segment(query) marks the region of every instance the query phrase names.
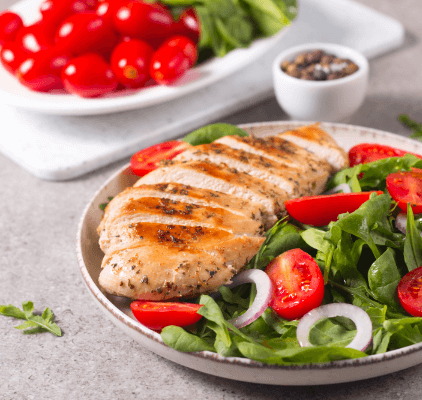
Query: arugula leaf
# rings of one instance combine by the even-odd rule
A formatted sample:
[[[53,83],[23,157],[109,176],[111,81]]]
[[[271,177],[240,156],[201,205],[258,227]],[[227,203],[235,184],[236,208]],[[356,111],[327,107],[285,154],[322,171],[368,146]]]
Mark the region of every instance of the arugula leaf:
[[[39,333],[47,331],[57,336],[61,336],[62,334],[60,328],[53,322],[54,316],[52,311],[48,308],[46,308],[41,316],[33,314],[34,307],[32,302],[29,301],[22,303],[22,310],[10,304],[8,305],[0,305],[0,314],[18,319],[26,320],[26,322],[16,327],[16,329],[23,330],[23,334],[30,334]],[[34,329],[27,329],[32,328]]]
[[[223,123],[217,123],[209,125],[200,128],[190,133],[182,139],[184,141],[194,146],[204,144],[208,144],[222,137],[232,135],[237,135],[243,137],[248,136],[248,133],[242,129],[234,125]]]
[[[419,123],[411,119],[408,115],[404,114],[400,114],[402,115],[399,115],[398,120],[403,124],[411,129],[413,133],[412,133],[410,137],[422,140],[422,124]]]
[[[410,272],[422,265],[422,238],[415,224],[414,215],[410,203],[407,203],[407,214],[406,235],[404,243],[404,259],[407,267]]]

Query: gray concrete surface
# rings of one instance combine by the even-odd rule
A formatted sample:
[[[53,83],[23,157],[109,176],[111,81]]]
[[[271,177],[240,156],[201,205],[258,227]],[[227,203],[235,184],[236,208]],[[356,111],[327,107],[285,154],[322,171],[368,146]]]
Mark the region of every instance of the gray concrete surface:
[[[0,316],[0,400],[74,399],[258,399],[347,400],[364,398],[368,400],[395,399],[417,400],[422,396],[422,365],[380,378],[340,385],[304,387],[279,387],[244,383],[206,375],[175,364],[146,350],[115,328],[93,303],[80,277],[75,251],[75,237],[78,221],[85,205],[105,179],[126,161],[118,163],[76,180],[59,183],[38,180],[0,153],[0,304],[19,304],[27,299],[33,301],[37,312],[48,306],[53,310],[64,335],[60,339],[46,333],[37,335],[24,335],[13,327],[18,324],[12,319]],[[418,0],[361,0],[362,2],[403,22],[407,30],[406,46],[372,61],[369,92],[365,104],[351,120],[352,124],[382,129],[405,135],[410,133],[396,121],[397,114],[405,112],[422,122],[422,45],[419,40],[422,35],[422,3]],[[266,102],[227,118],[225,122],[240,123],[285,119],[275,100],[271,99]],[[12,1],[0,0],[0,8],[7,7]],[[0,136],[14,133],[2,131]]]

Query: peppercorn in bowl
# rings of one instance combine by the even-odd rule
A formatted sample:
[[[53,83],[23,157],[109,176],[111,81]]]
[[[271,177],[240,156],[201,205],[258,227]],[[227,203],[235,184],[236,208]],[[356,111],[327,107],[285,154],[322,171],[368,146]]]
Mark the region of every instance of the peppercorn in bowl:
[[[273,79],[275,95],[280,106],[292,119],[301,120],[315,120],[333,122],[344,121],[354,113],[363,103],[367,87],[369,72],[368,60],[360,52],[342,45],[325,43],[311,43],[290,48],[279,54],[273,62]]]

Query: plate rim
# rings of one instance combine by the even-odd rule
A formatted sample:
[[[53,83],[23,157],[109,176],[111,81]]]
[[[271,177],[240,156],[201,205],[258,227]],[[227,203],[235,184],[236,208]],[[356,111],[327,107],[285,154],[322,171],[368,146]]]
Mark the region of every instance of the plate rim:
[[[240,357],[224,357],[210,351],[182,353],[213,362],[234,364],[249,369],[260,369],[278,371],[311,371],[334,370],[352,367],[367,366],[404,357],[422,350],[422,342],[413,345],[379,354],[356,359],[334,361],[323,363],[317,363],[282,365],[271,365]],[[76,249],[80,272],[90,294],[97,300],[97,305],[102,307],[105,313],[110,313],[129,328],[162,346],[171,349],[161,339],[159,334],[147,328],[127,315],[109,300],[93,280],[83,259],[81,236],[86,218],[94,202],[102,191],[121,174],[129,170],[129,163],[114,172],[95,192],[85,207],[78,224],[76,239]],[[377,129],[348,124],[327,122],[320,125],[334,132],[334,139],[336,130],[356,131],[383,136],[391,139],[400,138],[403,143],[414,146],[418,144],[415,140],[386,131]],[[280,128],[288,129],[292,126],[298,126],[311,124],[317,121],[270,121],[266,122],[259,122],[237,125],[242,128],[246,128],[280,126]],[[413,363],[395,370],[403,369],[417,364]],[[242,379],[225,376],[226,378],[238,380]],[[346,381],[338,380],[331,383],[338,383]],[[364,378],[357,378],[349,381],[356,381]],[[418,147],[422,150],[422,142]],[[286,384],[284,381],[279,384]],[[376,376],[384,375],[382,373]],[[275,382],[267,382],[273,384]],[[198,369],[185,365],[191,368]]]

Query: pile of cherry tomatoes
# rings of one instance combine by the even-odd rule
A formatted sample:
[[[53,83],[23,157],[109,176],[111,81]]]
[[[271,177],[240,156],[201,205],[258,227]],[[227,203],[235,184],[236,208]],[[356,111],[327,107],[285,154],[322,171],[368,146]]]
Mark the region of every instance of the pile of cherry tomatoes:
[[[149,3],[138,0],[45,0],[40,4],[41,20],[25,27],[19,14],[8,11],[0,13],[0,60],[5,69],[17,77],[20,83],[35,91],[46,92],[58,89],[64,89],[69,92],[84,97],[97,97],[123,88],[137,89],[155,83],[167,85],[181,77],[197,61],[197,45],[200,33],[198,20],[193,8],[187,8],[175,19],[169,9],[159,3]]]

